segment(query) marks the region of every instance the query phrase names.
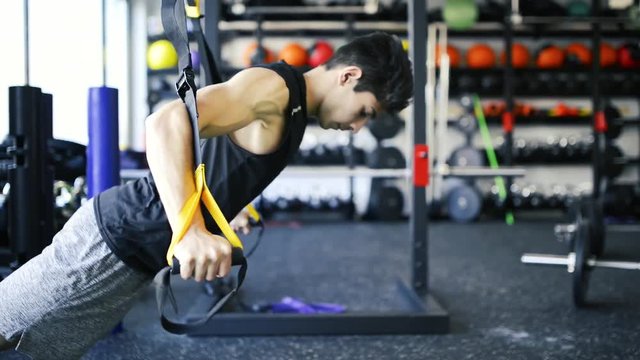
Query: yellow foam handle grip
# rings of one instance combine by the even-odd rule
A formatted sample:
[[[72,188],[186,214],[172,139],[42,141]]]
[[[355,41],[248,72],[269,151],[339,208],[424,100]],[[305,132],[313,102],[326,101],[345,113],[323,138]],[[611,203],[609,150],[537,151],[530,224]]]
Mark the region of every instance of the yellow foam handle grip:
[[[179,230],[173,233],[171,241],[166,258],[169,266],[172,266],[174,250],[175,246],[181,241],[191,224],[196,211],[200,208],[200,201],[204,202],[205,206],[224,235],[233,247],[243,249],[243,245],[236,233],[232,230],[206,184],[204,164],[200,164],[195,171],[195,178],[196,192],[189,197],[179,214]]]
[[[186,15],[191,18],[199,19],[201,14],[200,11],[199,0],[195,0],[195,5],[193,6],[189,6],[188,3],[185,5]],[[181,1],[185,1],[183,0],[178,0]]]
[[[248,211],[249,215],[255,222],[259,222],[261,218],[260,214],[258,212],[252,204],[248,204],[246,207],[247,211]]]

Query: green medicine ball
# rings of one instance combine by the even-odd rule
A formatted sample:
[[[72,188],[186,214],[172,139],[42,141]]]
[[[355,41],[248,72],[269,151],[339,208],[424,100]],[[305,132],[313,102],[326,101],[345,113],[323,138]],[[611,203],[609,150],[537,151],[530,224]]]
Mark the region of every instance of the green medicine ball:
[[[583,0],[574,0],[567,4],[567,11],[569,16],[574,17],[586,17],[590,15],[590,6]]]
[[[478,18],[478,8],[474,0],[446,0],[443,11],[443,17],[448,27],[455,30],[464,30],[473,26],[476,22]]]

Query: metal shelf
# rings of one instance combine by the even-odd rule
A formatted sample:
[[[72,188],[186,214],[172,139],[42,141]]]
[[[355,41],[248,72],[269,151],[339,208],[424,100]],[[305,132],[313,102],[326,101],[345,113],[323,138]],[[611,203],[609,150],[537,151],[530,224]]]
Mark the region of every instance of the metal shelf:
[[[346,21],[326,20],[328,21],[305,21],[267,20],[262,22],[262,31],[271,36],[285,36],[294,33],[300,33],[307,34],[312,32],[321,35],[331,35],[343,37],[347,31],[352,31],[356,34],[363,34],[375,31],[383,31],[399,35],[406,35],[407,27],[405,22],[382,21],[368,22],[356,21],[351,28]],[[257,21],[251,20],[240,20],[236,21],[219,21],[219,30],[223,33],[228,32],[238,34],[253,35],[257,29],[258,25]]]
[[[546,115],[534,115],[532,116],[519,116],[515,117],[515,126],[530,125],[555,126],[563,126],[572,125],[581,126],[592,125],[592,115],[584,116],[559,116],[555,117]],[[502,120],[500,116],[491,116],[486,118],[488,124],[502,124]]]
[[[283,36],[295,33],[306,33],[314,32],[320,35],[327,35],[344,36],[344,32],[349,29],[347,22],[338,20],[314,20],[310,21],[290,20],[264,20],[262,24],[262,30],[267,34],[273,36]],[[588,24],[575,23],[573,24],[525,25],[515,27],[514,32],[515,37],[549,37],[588,38],[592,35]],[[504,24],[497,22],[481,22],[467,30],[449,30],[448,35],[453,38],[464,38],[493,37],[500,38],[504,36]],[[383,31],[399,35],[407,35],[407,23],[403,21],[355,21],[351,30],[358,35],[374,31]],[[251,20],[236,20],[232,21],[219,21],[219,28],[220,32],[229,32],[238,34],[253,35],[257,28],[257,21]],[[631,29],[610,24],[606,24],[603,28],[603,36],[613,38],[637,38],[640,34],[640,30]]]
[[[294,177],[369,177],[373,178],[386,177],[397,177],[399,178],[411,176],[412,172],[408,169],[372,169],[364,167],[358,167],[351,169],[345,166],[288,166],[282,171],[281,176]],[[122,179],[134,179],[146,176],[150,170],[147,169],[123,169],[120,173]]]

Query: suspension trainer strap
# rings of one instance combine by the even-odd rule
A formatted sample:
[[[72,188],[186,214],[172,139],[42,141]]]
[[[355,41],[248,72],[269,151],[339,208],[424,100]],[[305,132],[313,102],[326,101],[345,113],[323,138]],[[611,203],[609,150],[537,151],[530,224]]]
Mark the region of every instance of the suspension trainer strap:
[[[186,16],[190,19],[193,26],[193,32],[196,38],[201,59],[200,63],[204,71],[204,85],[220,84],[223,80],[210,47],[205,37],[202,29],[201,20],[203,17],[200,12],[199,4],[199,0],[187,0],[188,5],[186,8]],[[251,203],[245,206],[249,213],[252,225],[261,227],[260,234],[257,243],[261,237],[264,229],[264,224],[259,213]],[[251,251],[247,253],[247,257]]]
[[[186,12],[184,0],[163,0],[161,12],[162,20],[166,36],[172,43],[178,54],[179,62],[178,66],[179,76],[176,86],[177,94],[185,104],[190,118],[193,136],[193,146],[196,192],[192,194],[183,207],[179,215],[179,229],[173,233],[167,256],[168,267],[161,270],[155,277],[156,291],[156,297],[162,325],[169,332],[181,334],[204,324],[221,309],[230,298],[237,293],[243,282],[247,269],[247,262],[243,252],[243,245],[225,218],[207,186],[204,166],[200,150],[200,139],[199,134],[195,79],[190,53],[188,36],[186,28]],[[202,201],[218,226],[232,246],[232,265],[240,267],[237,284],[233,290],[221,299],[209,312],[199,319],[185,322],[177,322],[167,319],[164,313],[165,302],[168,297],[177,313],[177,306],[170,285],[170,275],[179,273],[179,263],[173,256],[173,250],[185,234],[191,223],[195,212],[199,210]],[[197,1],[189,3],[197,5]]]

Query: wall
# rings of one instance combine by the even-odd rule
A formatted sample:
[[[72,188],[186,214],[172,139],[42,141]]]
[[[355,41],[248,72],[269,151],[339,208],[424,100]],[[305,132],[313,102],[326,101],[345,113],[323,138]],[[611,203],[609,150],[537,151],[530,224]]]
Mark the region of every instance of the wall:
[[[29,84],[53,95],[53,137],[86,144],[88,139],[87,120],[87,101],[88,87],[102,86],[102,59],[101,0],[85,0],[80,9],[78,1],[62,0],[51,1],[43,0],[31,0],[29,4],[30,72]],[[8,131],[9,116],[8,111],[8,86],[25,85],[24,24],[23,1],[3,1],[0,5],[0,30],[3,35],[2,46],[4,54],[0,71],[0,135],[4,137]],[[121,146],[126,147],[128,142],[128,55],[127,0],[107,0],[107,86],[119,88],[120,124]]]

